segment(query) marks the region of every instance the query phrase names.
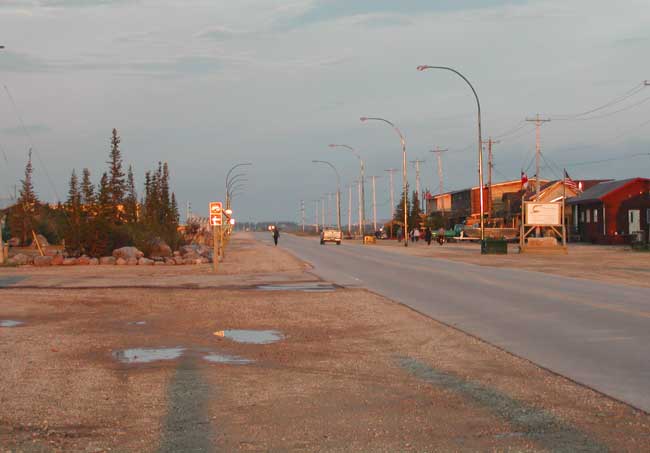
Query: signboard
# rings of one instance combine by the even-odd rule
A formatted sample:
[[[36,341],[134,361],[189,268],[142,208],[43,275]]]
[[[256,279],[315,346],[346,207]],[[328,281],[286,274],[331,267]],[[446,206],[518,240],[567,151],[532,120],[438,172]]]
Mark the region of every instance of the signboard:
[[[209,205],[210,224],[213,226],[221,226],[223,222],[223,218],[222,215],[223,211],[221,202],[211,202]]]
[[[562,203],[541,203],[527,202],[525,210],[526,215],[525,224],[527,225],[540,226],[562,226],[562,217],[561,213]]]

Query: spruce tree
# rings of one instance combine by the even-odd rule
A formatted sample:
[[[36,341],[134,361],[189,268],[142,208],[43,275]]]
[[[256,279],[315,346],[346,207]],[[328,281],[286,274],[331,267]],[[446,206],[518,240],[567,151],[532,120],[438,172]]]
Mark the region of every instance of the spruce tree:
[[[31,241],[32,232],[36,224],[36,218],[39,206],[39,202],[33,186],[33,180],[32,153],[30,149],[28,156],[28,160],[25,169],[25,175],[21,182],[20,194],[9,218],[9,225],[13,236],[17,237],[21,240],[21,244],[26,244]]]
[[[127,175],[126,190],[126,194],[124,202],[124,208],[125,220],[130,223],[135,223],[138,219],[138,208],[137,193],[136,194],[135,180],[131,164],[128,169]]]
[[[82,180],[80,189],[82,200],[82,204],[85,212],[92,212],[95,202],[95,193],[93,184],[92,184],[90,172],[88,168],[83,168]]]
[[[112,206],[113,218],[119,222],[121,218],[120,208],[124,203],[124,196],[126,189],[125,177],[122,166],[123,165],[120,147],[121,140],[116,129],[112,129],[111,150],[108,163],[109,165],[109,184],[110,203]]]
[[[409,230],[412,230],[420,226],[421,221],[422,223],[421,213],[422,213],[420,205],[419,198],[417,191],[413,191],[411,204],[410,208],[409,219]]]
[[[407,192],[403,193],[398,203],[395,207],[395,210],[393,220],[395,224],[400,224],[403,228],[404,222],[404,216],[405,194],[407,198],[406,202],[407,216],[410,212],[410,202],[408,199],[408,185],[407,187]],[[410,224],[410,219],[409,222]]]
[[[98,188],[97,193],[97,204],[98,216],[101,217],[106,218],[112,215],[113,211],[113,207],[111,204],[111,195],[110,184],[108,176],[105,171],[102,175]]]
[[[67,225],[64,236],[65,236],[66,246],[69,250],[75,253],[80,252],[82,239],[81,236],[81,198],[82,200],[78,179],[75,171],[73,168],[69,183],[68,199],[65,204],[65,208],[68,219]]]

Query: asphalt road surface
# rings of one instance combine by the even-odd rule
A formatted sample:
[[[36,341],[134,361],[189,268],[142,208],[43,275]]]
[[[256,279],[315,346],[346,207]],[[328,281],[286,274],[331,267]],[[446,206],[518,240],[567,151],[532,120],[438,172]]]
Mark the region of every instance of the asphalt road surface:
[[[362,287],[404,304],[435,319],[463,330],[505,350],[640,409],[650,412],[650,289],[569,278],[534,272],[486,267],[450,261],[404,255],[376,247],[351,244],[321,246],[317,240],[282,234],[279,245],[314,266],[313,273],[326,280],[348,287]],[[260,240],[273,243],[271,236],[267,233],[257,235]]]

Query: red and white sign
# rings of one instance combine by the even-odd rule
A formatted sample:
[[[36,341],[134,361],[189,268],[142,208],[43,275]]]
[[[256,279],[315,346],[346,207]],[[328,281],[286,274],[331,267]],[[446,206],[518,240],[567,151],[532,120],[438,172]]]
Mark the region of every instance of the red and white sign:
[[[210,222],[212,226],[222,226],[223,222],[223,218],[222,213],[223,215],[222,202],[212,202],[209,204]]]

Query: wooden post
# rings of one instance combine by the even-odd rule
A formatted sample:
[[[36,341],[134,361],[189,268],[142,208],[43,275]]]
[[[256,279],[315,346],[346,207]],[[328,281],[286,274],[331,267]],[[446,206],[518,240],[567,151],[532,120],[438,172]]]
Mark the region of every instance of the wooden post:
[[[37,246],[37,247],[41,257],[45,255],[40,243],[39,242],[36,234],[34,230],[32,230],[33,239]]]
[[[215,273],[218,272],[219,252],[219,237],[217,229],[218,228],[217,226],[213,226],[213,270]]]
[[[8,258],[9,257],[5,257],[5,249],[4,242],[2,238],[2,231],[4,228],[4,224],[5,222],[4,217],[0,217],[0,265],[4,263],[6,258]]]

